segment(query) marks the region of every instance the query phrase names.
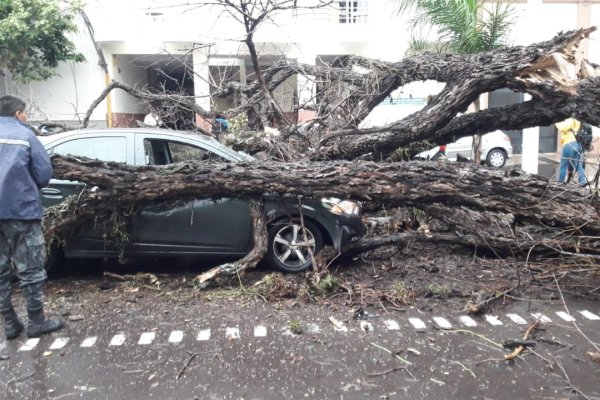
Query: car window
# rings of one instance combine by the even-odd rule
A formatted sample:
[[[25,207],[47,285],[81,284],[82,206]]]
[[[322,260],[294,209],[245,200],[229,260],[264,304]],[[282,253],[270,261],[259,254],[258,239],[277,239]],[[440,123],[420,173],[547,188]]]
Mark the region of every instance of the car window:
[[[126,137],[88,137],[75,139],[56,145],[51,152],[65,155],[82,156],[100,160],[125,163],[127,160]]]
[[[146,165],[163,165],[180,162],[191,161],[213,161],[226,162],[227,160],[205,149],[185,143],[160,139],[144,139],[144,148],[146,156]]]

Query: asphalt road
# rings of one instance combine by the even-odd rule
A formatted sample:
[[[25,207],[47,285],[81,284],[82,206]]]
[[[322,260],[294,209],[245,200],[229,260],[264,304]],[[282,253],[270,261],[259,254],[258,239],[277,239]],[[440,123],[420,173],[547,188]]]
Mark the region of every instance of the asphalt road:
[[[67,328],[38,340],[27,340],[25,336],[10,342],[0,341],[0,387],[0,399],[413,399],[417,398],[476,399],[600,399],[600,363],[594,363],[587,353],[600,343],[600,302],[567,298],[568,313],[562,301],[518,300],[484,314],[465,318],[466,314],[449,309],[442,304],[426,312],[411,308],[401,311],[368,310],[361,318],[353,319],[355,310],[328,305],[306,305],[295,301],[268,303],[255,299],[216,296],[209,301],[184,300],[159,296],[153,290],[124,287],[111,290],[109,295],[97,295],[99,281],[90,280],[78,285],[76,294],[51,286],[50,307],[67,315]],[[534,335],[535,347],[513,362],[502,358],[510,351],[500,347],[504,340],[522,338],[525,330],[537,319],[541,323]],[[65,312],[65,305],[84,298],[78,305]],[[302,334],[291,333],[291,327],[301,328]]]

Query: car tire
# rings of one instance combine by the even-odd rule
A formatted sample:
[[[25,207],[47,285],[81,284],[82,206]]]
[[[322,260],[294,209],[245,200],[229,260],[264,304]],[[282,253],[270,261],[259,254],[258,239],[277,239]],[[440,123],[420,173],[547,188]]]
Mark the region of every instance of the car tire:
[[[505,151],[500,149],[492,149],[488,154],[486,158],[486,163],[489,167],[498,168],[502,168],[505,164],[507,160],[507,156]]]
[[[284,219],[276,222],[269,227],[268,232],[268,247],[266,257],[268,264],[277,269],[284,272],[302,272],[312,267],[312,263],[310,252],[314,255],[323,248],[323,235],[318,227],[310,221],[304,219],[304,229],[300,220],[288,220]]]

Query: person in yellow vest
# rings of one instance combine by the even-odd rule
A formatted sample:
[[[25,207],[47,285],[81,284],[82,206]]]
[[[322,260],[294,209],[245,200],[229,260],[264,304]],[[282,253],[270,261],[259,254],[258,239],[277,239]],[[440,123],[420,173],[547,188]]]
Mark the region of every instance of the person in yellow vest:
[[[582,152],[582,148],[580,144],[576,139],[576,134],[579,130],[581,126],[581,122],[573,118],[569,118],[555,124],[561,135],[561,140],[562,150],[559,170],[558,181],[564,183],[568,176],[577,171],[580,186],[587,184],[587,179],[584,172]]]

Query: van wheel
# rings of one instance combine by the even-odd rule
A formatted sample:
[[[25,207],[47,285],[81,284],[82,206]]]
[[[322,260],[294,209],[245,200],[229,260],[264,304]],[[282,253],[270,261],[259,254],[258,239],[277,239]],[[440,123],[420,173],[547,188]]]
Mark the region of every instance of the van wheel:
[[[496,149],[492,149],[488,154],[486,160],[486,164],[491,167],[496,168],[501,168],[505,165],[507,158],[507,157],[506,153],[502,150]]]

